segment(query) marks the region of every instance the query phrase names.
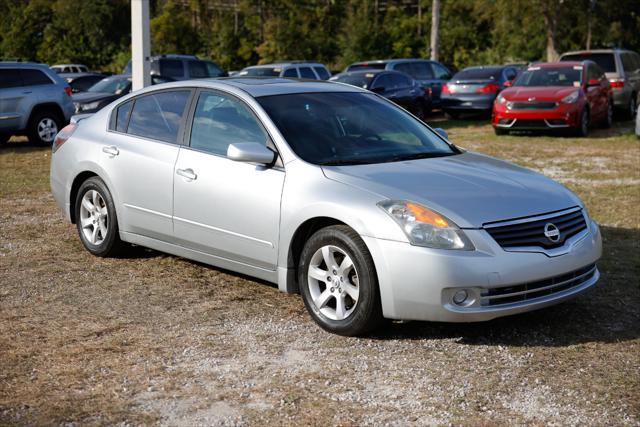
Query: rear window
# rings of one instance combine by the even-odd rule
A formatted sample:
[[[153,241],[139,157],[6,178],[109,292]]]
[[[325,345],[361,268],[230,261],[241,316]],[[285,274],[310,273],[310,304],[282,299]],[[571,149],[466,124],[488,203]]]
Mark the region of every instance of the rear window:
[[[127,132],[127,127],[129,116],[133,103],[133,101],[129,101],[124,104],[118,107],[117,110],[115,126],[115,130],[119,132]]]
[[[48,77],[42,71],[34,69],[21,69],[20,71],[23,82],[25,86],[45,85],[49,84],[53,84],[53,81]]]
[[[19,70],[17,69],[0,68],[0,88],[9,88],[22,86],[22,79],[21,81]]]
[[[203,62],[199,61],[188,61],[189,76],[192,78],[204,78],[209,77],[208,71],[206,66]]]
[[[365,69],[372,69],[383,70],[386,68],[386,64],[382,63],[363,63],[359,64],[355,64],[351,65],[347,68],[347,71],[351,71]]]
[[[361,73],[363,74],[349,75],[348,74],[333,76],[328,80],[343,83],[363,88],[368,89],[375,75],[374,73]]]
[[[564,55],[561,59],[561,61],[581,61],[590,60],[594,62],[599,65],[604,72],[613,73],[617,72],[616,69],[614,54],[612,53],[585,53],[583,54],[576,54]]]
[[[166,76],[177,78],[183,77],[184,73],[183,68],[182,61],[178,60],[166,59],[162,59],[160,62],[160,74]]]
[[[472,68],[468,69],[465,69],[457,73],[453,77],[453,81],[472,80],[498,80],[500,76],[502,69],[500,68]]]
[[[434,77],[432,70],[428,62],[409,62],[397,64],[394,68],[396,70],[410,75],[414,78],[420,80],[426,80],[433,79]]]

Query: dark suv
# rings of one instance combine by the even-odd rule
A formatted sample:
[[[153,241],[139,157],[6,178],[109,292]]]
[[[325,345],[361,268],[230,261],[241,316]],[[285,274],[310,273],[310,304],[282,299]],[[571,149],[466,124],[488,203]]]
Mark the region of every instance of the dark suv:
[[[606,76],[610,83],[612,89],[614,106],[618,109],[624,111],[628,118],[634,119],[637,107],[637,97],[640,92],[640,55],[633,51],[621,49],[600,49],[596,50],[568,52],[561,55],[560,61],[581,61],[590,60],[596,63],[604,71]]]
[[[0,62],[0,143],[4,143],[13,135],[26,134],[31,142],[44,145],[53,143],[54,138],[60,129],[69,122],[71,116],[74,112],[74,108],[71,98],[72,91],[66,81],[58,76],[54,71],[44,64],[21,62]]]
[[[424,89],[431,88],[431,96],[432,106],[437,107],[441,102],[440,97],[442,85],[452,78],[452,74],[445,66],[438,62],[424,59],[389,59],[383,60],[366,61],[354,63],[348,66],[344,71],[353,71],[365,69],[378,69],[393,70],[403,72],[413,77]]]
[[[165,54],[166,55],[151,56],[150,61],[151,73],[153,74],[171,78],[175,80],[183,80],[216,77],[225,77],[228,75],[219,65],[212,61],[199,59],[197,56],[189,55]],[[131,60],[129,61],[122,74],[132,74],[132,69]]]

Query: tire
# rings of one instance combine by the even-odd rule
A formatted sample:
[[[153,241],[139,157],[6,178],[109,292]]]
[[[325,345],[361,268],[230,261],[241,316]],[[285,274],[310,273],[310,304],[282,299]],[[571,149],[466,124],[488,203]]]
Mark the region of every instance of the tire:
[[[119,237],[118,225],[115,207],[112,197],[107,187],[99,177],[91,177],[82,183],[78,191],[74,206],[75,212],[76,224],[80,239],[84,246],[91,254],[101,257],[109,257],[121,254],[126,247]]]
[[[637,105],[636,94],[632,93],[630,97],[629,104],[627,108],[626,114],[628,119],[633,120],[636,118]]]
[[[508,134],[508,132],[507,130],[496,127],[494,127],[494,129],[495,135],[499,136]]]
[[[426,116],[425,110],[423,104],[417,101],[411,109],[412,114],[417,117],[421,120],[425,120]]]
[[[27,133],[29,141],[33,144],[43,146],[52,145],[56,135],[62,128],[62,121],[58,115],[51,111],[45,110],[34,113],[29,121],[28,126]]]
[[[574,130],[575,136],[582,137],[587,137],[589,132],[589,113],[588,109],[584,108],[581,113],[578,125],[576,129]]]
[[[0,134],[0,145],[3,145],[7,143],[11,137],[11,135],[9,134]]]
[[[613,100],[610,98],[608,101],[607,111],[602,121],[602,127],[606,129],[610,128],[612,126],[613,122],[614,109],[613,104]]]
[[[304,303],[313,320],[326,331],[346,336],[360,336],[377,328],[383,321],[377,277],[372,257],[363,241],[355,231],[344,225],[337,225],[321,229],[311,236],[304,246],[298,268],[298,281]],[[329,263],[334,263],[329,269]]]
[[[460,116],[460,113],[457,112],[447,111],[445,112],[445,116],[449,119],[457,120]]]

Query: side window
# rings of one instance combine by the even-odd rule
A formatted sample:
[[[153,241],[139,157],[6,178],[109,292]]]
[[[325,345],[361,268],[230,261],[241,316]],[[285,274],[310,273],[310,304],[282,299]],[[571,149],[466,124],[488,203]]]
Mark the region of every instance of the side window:
[[[144,137],[155,139],[166,142],[175,143],[177,138],[178,133],[181,120],[184,114],[185,107],[190,95],[190,91],[172,91],[156,93],[139,97],[135,99],[128,126],[127,133]]]
[[[517,71],[513,68],[506,68],[504,72],[505,80],[514,80],[517,75]]]
[[[298,74],[296,68],[290,68],[288,69],[287,69],[283,72],[282,77],[290,77],[297,78],[298,76]]]
[[[625,73],[627,74],[631,74],[635,72],[637,68],[633,57],[631,53],[626,53],[626,52],[621,54],[621,59]]]
[[[393,75],[392,78],[394,80],[396,88],[405,88],[413,86],[411,81],[408,77],[403,75],[397,74],[398,75]]]
[[[300,67],[299,70],[301,78],[312,79],[317,79],[317,78],[310,67]]]
[[[195,110],[191,132],[190,146],[195,149],[219,155],[226,156],[229,144],[236,143],[254,142],[267,145],[268,137],[252,112],[240,101],[226,95],[208,92],[203,92],[200,96]]]
[[[18,69],[0,68],[0,89],[16,87],[22,86],[22,80]]]
[[[596,69],[597,68],[592,65],[589,65],[587,68],[587,80],[598,80],[601,78],[600,77]]]
[[[119,132],[126,132],[130,113],[133,105],[133,100],[125,103],[119,106],[116,111],[115,118],[115,124],[112,120],[112,125],[110,128]]]
[[[410,63],[399,63],[401,64],[397,64],[394,68],[396,70],[413,76],[413,71],[412,64]]]
[[[189,77],[194,78],[203,78],[210,77],[206,66],[203,62],[199,61],[187,61],[189,73]]]
[[[411,64],[413,72],[411,75],[415,78],[420,80],[424,80],[433,79],[434,77],[430,64],[427,62],[416,62]]]
[[[182,61],[178,60],[168,59],[160,59],[160,74],[166,76],[176,78],[182,78],[184,74],[183,66]]]
[[[315,66],[314,69],[320,78],[320,79],[325,80],[329,79],[331,77],[330,73],[326,70],[326,68],[319,66]]]
[[[31,86],[40,85],[53,84],[53,81],[42,72],[42,71],[34,69],[21,69],[20,73],[25,86]]]
[[[431,67],[433,68],[433,73],[435,77],[435,79],[442,80],[447,80],[451,79],[451,75],[449,71],[438,63],[431,63]]]
[[[217,77],[222,75],[223,71],[214,63],[210,61],[204,61],[205,66],[206,65],[207,69],[208,77]]]

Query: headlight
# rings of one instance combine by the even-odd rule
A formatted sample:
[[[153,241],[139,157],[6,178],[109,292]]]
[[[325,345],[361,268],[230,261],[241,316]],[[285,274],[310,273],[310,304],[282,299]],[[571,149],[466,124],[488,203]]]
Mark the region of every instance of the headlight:
[[[473,250],[474,246],[459,227],[445,217],[416,203],[405,201],[388,200],[378,203],[379,207],[389,214],[402,229],[412,245],[441,249],[469,250]]]
[[[496,99],[496,100],[499,104],[503,104],[507,101],[506,100],[502,95],[498,95]]]
[[[98,108],[98,105],[99,107],[101,101],[97,101],[95,102],[83,104],[80,104],[79,109],[82,111],[90,110]]]
[[[579,91],[576,90],[562,99],[561,102],[564,103],[568,104],[576,102],[579,96]]]

